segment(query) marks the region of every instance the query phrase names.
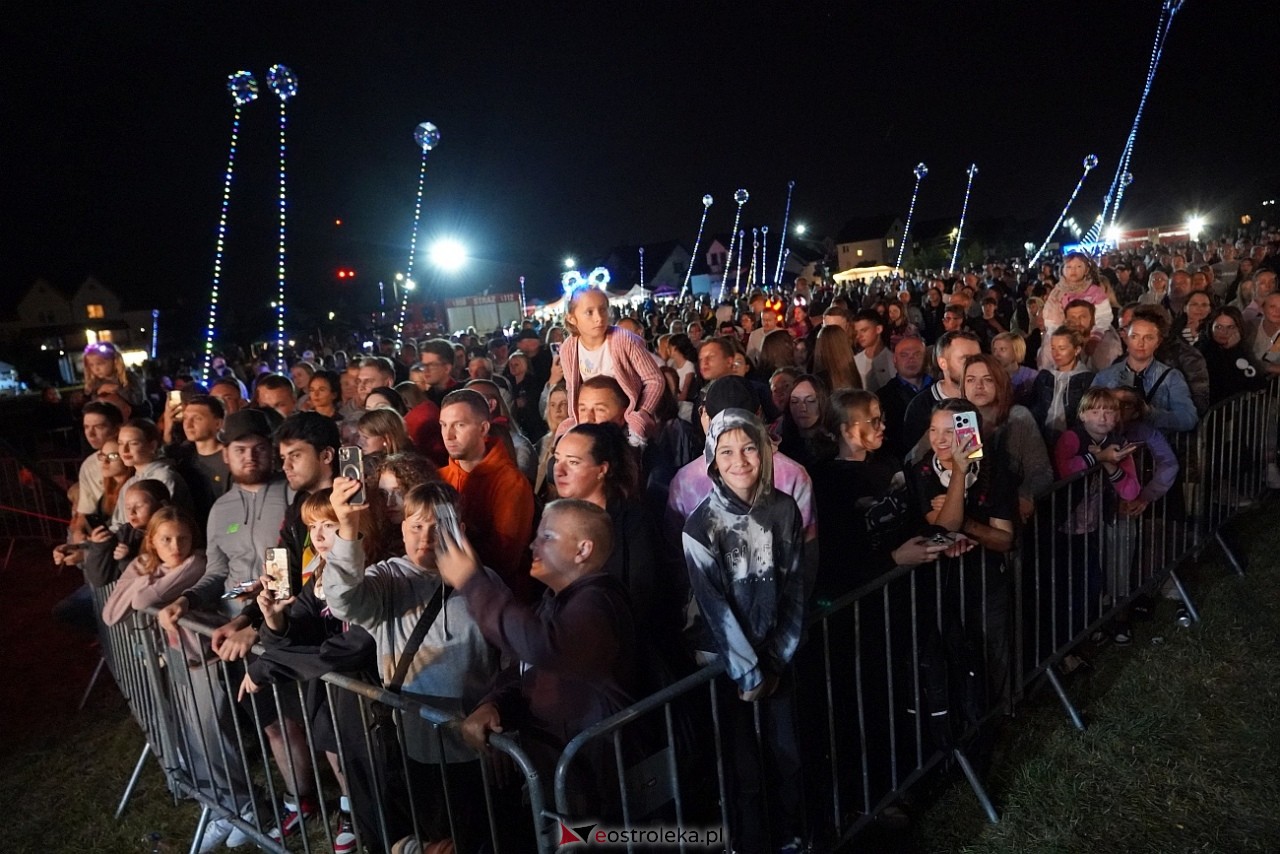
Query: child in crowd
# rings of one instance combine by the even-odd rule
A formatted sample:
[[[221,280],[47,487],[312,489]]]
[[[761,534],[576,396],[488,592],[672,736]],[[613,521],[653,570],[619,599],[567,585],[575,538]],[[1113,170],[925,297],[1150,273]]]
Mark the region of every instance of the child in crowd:
[[[158,480],[146,479],[134,482],[126,488],[119,503],[124,508],[124,521],[112,531],[105,526],[96,527],[87,538],[83,566],[87,581],[93,586],[102,587],[121,577],[139,554],[151,520],[156,512],[170,504],[171,496],[166,486]]]
[[[261,634],[264,653],[248,664],[240,694],[259,692],[266,685],[302,680],[306,686],[306,711],[317,746],[324,751],[342,792],[334,839],[334,850],[340,854],[355,851],[356,840],[347,780],[342,772],[334,723],[335,719],[350,762],[360,761],[362,740],[352,732],[361,732],[359,706],[340,692],[334,695],[340,705],[331,710],[324,686],[317,677],[330,672],[348,672],[372,682],[377,682],[373,640],[366,631],[356,626],[344,633],[344,623],[332,615],[324,590],[324,569],[338,531],[338,518],[331,503],[332,490],[327,488],[308,495],[300,509],[314,555],[301,572],[302,586],[285,599],[277,598],[263,575],[257,601],[265,620]],[[301,817],[310,818],[320,812],[313,779],[299,775],[289,785],[281,828],[272,831],[273,838],[287,838],[301,829]],[[365,548],[376,554],[376,534],[366,523],[373,518],[367,513],[360,518]],[[375,833],[376,815],[361,816],[364,833]],[[287,764],[278,765],[288,779],[289,771]],[[360,804],[371,804],[369,797],[357,798]],[[361,782],[370,775],[360,773]]]
[[[562,435],[577,424],[577,397],[582,381],[598,375],[614,377],[629,398],[625,419],[629,430],[629,440],[634,445],[642,446],[656,433],[658,425],[651,413],[655,411],[666,387],[664,378],[641,337],[611,324],[608,298],[604,291],[590,286],[581,286],[568,295],[566,323],[572,335],[563,344],[559,356],[568,395],[568,414],[558,427],[557,436]]]
[[[773,488],[773,450],[765,425],[749,411],[731,408],[718,413],[709,424],[704,456],[715,487],[688,518],[683,530],[684,551],[691,584],[701,614],[695,628],[695,648],[723,656],[729,681],[721,680],[727,740],[725,759],[735,795],[730,798],[730,833],[736,851],[799,851],[801,763],[795,726],[793,658],[800,643],[809,580],[803,576],[805,541],[802,519],[794,499]],[[763,796],[764,780],[771,780],[767,814]],[[751,704],[758,702],[758,723]],[[761,756],[757,745],[763,744],[767,755]]]
[[[140,553],[128,565],[104,606],[102,617],[105,624],[114,625],[135,611],[165,605],[203,576],[206,568],[205,553],[194,549],[196,523],[184,510],[175,507],[150,505],[151,497],[137,487],[157,481],[142,481],[132,487],[126,501],[134,494],[140,494],[139,505],[146,504],[148,520]],[[128,548],[122,541],[116,548],[115,555]],[[137,515],[131,512],[132,519],[137,520]]]
[[[1044,322],[1044,329],[1052,331],[1065,325],[1067,304],[1074,300],[1083,299],[1093,304],[1095,308],[1093,329],[1089,337],[1097,342],[1112,327],[1113,313],[1108,293],[1100,282],[1100,276],[1093,260],[1083,253],[1073,252],[1066,255],[1063,262],[1061,279],[1046,298],[1041,315]],[[1050,366],[1052,362],[1047,346],[1041,346],[1039,364],[1042,369]],[[1087,348],[1092,353],[1092,344]]]
[[[1132,560],[1133,546],[1129,524],[1117,516],[1118,504],[1113,495],[1126,502],[1136,499],[1142,490],[1132,455],[1139,447],[1122,439],[1120,401],[1110,389],[1095,386],[1084,393],[1079,406],[1079,424],[1060,435],[1054,447],[1053,458],[1057,477],[1065,479],[1099,465],[1113,490],[1107,492],[1091,477],[1070,493],[1075,506],[1069,516],[1064,533],[1071,541],[1064,553],[1073,561],[1069,591],[1072,607],[1071,627],[1076,631],[1096,617],[1104,607],[1103,593],[1120,596],[1128,594],[1129,575],[1127,570]],[[1082,561],[1086,575],[1086,602],[1078,601],[1080,586],[1075,580]],[[1104,590],[1104,559],[1113,578]]]

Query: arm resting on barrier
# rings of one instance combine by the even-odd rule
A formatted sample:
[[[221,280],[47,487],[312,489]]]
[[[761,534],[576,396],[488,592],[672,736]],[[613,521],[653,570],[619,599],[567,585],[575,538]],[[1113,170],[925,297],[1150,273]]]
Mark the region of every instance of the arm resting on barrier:
[[[970,518],[964,521],[961,532],[975,540],[988,551],[1000,553],[1008,552],[1012,548],[1014,527],[1012,521],[1008,520],[995,518],[989,519],[988,523],[983,523]]]

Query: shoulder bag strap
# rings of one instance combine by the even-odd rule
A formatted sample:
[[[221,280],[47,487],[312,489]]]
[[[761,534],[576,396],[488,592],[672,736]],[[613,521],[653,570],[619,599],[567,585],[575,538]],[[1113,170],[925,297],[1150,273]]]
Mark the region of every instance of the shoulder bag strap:
[[[386,689],[394,693],[398,693],[406,676],[410,663],[442,608],[445,589],[445,584],[441,585],[422,614],[412,633],[408,639],[397,663],[396,669],[390,682],[385,685]]]

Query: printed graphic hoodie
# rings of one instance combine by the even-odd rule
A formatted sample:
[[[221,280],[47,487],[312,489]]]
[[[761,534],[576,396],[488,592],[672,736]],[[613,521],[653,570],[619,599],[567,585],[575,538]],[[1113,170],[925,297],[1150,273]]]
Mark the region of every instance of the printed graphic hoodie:
[[[757,687],[767,674],[780,674],[790,664],[802,636],[807,588],[804,529],[797,505],[789,495],[773,489],[771,460],[772,450],[764,424],[749,411],[733,408],[724,410],[711,421],[704,454],[715,485],[689,517],[683,530],[683,546],[691,586],[700,611],[693,627],[695,648],[722,654],[729,675],[743,692]],[[718,438],[731,430],[745,430],[761,451],[760,482],[750,505],[726,487],[713,469]]]

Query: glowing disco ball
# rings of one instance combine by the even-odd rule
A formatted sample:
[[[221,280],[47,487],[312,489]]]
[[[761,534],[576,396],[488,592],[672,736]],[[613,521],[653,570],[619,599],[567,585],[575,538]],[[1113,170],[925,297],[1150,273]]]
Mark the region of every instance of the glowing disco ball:
[[[428,151],[432,150],[439,145],[441,137],[439,128],[431,122],[422,122],[414,129],[414,137],[415,141],[423,151]]]
[[[296,95],[298,90],[298,80],[293,70],[286,66],[277,64],[270,67],[267,74],[267,83],[272,92],[282,100],[286,100]]]
[[[236,106],[242,106],[256,100],[258,96],[258,84],[252,73],[242,69],[228,76],[227,88]]]
[[[928,175],[928,168],[925,163],[921,162],[914,167],[913,173],[917,180],[921,180]]]

